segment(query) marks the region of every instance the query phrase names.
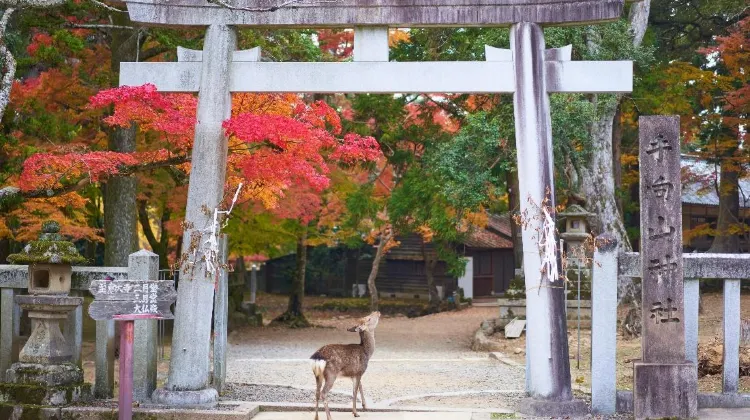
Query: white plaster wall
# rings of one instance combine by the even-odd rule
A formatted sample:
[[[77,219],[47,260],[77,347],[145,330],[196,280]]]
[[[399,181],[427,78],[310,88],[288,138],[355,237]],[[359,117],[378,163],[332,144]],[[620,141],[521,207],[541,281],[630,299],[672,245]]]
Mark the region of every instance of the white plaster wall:
[[[458,287],[463,288],[465,297],[468,298],[473,298],[473,257],[467,257],[466,269],[464,275],[458,279]]]

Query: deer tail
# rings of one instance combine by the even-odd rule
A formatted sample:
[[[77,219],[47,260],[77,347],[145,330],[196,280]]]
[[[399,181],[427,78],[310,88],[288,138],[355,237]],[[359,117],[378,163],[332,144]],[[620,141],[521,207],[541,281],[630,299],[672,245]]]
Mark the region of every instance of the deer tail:
[[[317,377],[322,377],[324,371],[327,364],[326,360],[320,359],[311,359],[311,364],[312,370],[316,378]]]

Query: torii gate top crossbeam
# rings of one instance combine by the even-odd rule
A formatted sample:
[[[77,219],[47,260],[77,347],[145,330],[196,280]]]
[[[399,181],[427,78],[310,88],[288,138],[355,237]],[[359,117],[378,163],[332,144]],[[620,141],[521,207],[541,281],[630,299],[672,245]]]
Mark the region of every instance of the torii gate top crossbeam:
[[[506,26],[520,22],[531,22],[547,25],[583,24],[615,20],[621,17],[624,0],[319,0],[303,0],[296,4],[292,3],[272,11],[268,10],[289,2],[285,0],[226,0],[234,9],[223,7],[202,0],[126,0],[131,21],[156,25],[181,26],[205,26],[213,24],[265,27],[340,27],[367,26],[416,27],[438,26],[443,27],[478,27]]]

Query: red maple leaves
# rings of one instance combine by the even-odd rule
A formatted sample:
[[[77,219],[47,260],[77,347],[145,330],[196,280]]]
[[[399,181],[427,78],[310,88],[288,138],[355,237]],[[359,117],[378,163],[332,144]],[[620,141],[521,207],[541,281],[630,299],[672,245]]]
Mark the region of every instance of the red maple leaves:
[[[342,131],[338,114],[327,104],[321,101],[309,104],[300,101],[295,104],[291,116],[244,113],[232,118],[223,124],[227,135],[235,137],[248,145],[254,152],[241,158],[238,164],[245,179],[274,187],[279,191],[287,189],[293,185],[301,183],[306,184],[316,191],[321,191],[328,187],[330,181],[327,175],[330,171],[329,165],[338,163],[353,164],[375,160],[380,154],[378,143],[374,139],[353,134],[347,134],[342,141],[334,136]]]
[[[189,149],[192,145],[197,103],[195,96],[187,94],[165,94],[159,93],[154,85],[147,84],[142,86],[128,86],[100,91],[90,99],[90,106],[94,108],[103,108],[114,105],[114,113],[103,120],[106,124],[125,128],[130,127],[133,123],[138,124],[141,131],[153,131],[167,136],[167,140],[173,148],[182,151]]]
[[[228,168],[230,183],[244,182],[249,187],[243,198],[261,202],[267,207],[273,207],[293,185],[297,191],[309,190],[313,193],[319,193],[329,187],[331,165],[349,166],[376,160],[381,154],[378,144],[373,138],[347,134],[341,139],[336,137],[341,133],[341,122],[338,113],[323,101],[305,103],[299,96],[287,95],[242,94],[241,113],[234,115],[223,124],[226,134],[230,139],[230,152]],[[60,189],[80,181],[95,182],[108,176],[136,172],[138,167],[156,167],[181,155],[187,160],[193,140],[196,117],[197,98],[188,94],[161,94],[154,85],[147,85],[134,87],[128,86],[100,91],[90,99],[90,108],[105,108],[114,106],[114,112],[103,120],[109,126],[129,127],[135,123],[140,131],[151,135],[151,142],[144,148],[153,150],[132,153],[98,152],[54,154],[45,153],[33,155],[25,162],[19,185],[23,190]],[[305,202],[315,207],[320,204],[308,198]]]

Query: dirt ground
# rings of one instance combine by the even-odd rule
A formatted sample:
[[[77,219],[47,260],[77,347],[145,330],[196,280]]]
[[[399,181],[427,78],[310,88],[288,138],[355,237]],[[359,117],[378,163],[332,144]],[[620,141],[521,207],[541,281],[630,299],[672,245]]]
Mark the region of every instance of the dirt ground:
[[[408,318],[402,315],[383,315],[376,331],[376,349],[363,380],[366,396],[373,404],[389,406],[411,405],[415,402],[437,404],[437,399],[424,399],[428,396],[440,396],[441,404],[448,404],[458,392],[462,396],[482,392],[491,392],[497,397],[492,400],[493,408],[507,409],[515,404],[524,386],[523,368],[506,365],[488,357],[488,353],[473,353],[469,347],[472,336],[483,320],[497,315],[497,308],[472,307],[459,312],[447,312],[416,318]],[[290,394],[302,398],[301,402],[309,402],[314,396],[315,381],[310,369],[309,356],[325,344],[343,344],[360,342],[357,335],[346,331],[363,313],[332,314],[311,312],[307,315],[318,327],[291,331],[283,327],[245,328],[229,335],[228,381],[240,384],[265,384],[270,387],[291,386],[309,391],[308,395]],[[352,395],[352,380],[341,378],[335,382],[333,391],[345,395]],[[248,393],[246,398],[278,398],[256,389]]]
[[[464,311],[444,313],[418,318],[408,318],[402,315],[383,315],[377,334],[378,347],[368,372],[373,372],[371,390],[372,398],[377,401],[399,397],[412,388],[417,393],[452,391],[477,388],[481,390],[507,385],[503,390],[518,391],[523,385],[523,370],[511,368],[488,358],[486,354],[477,354],[470,351],[469,346],[471,337],[482,321],[495,315],[498,308],[470,308]],[[367,315],[367,311],[354,311],[338,312],[313,309],[316,305],[332,300],[324,297],[306,297],[304,304],[306,316],[317,327],[297,330],[267,325],[287,308],[287,296],[260,294],[257,301],[264,316],[265,327],[247,327],[230,333],[228,351],[228,381],[240,384],[265,384],[277,386],[314,387],[315,382],[310,372],[308,357],[324,344],[358,342],[358,336],[345,331],[356,323],[357,318]],[[85,325],[84,366],[86,381],[94,382],[94,325]],[[158,362],[158,385],[166,382],[169,366],[170,343],[165,339],[164,356]],[[334,391],[350,393],[350,380],[337,381]],[[115,362],[115,382],[117,382],[118,368]],[[393,382],[402,382],[401,388],[393,386]],[[414,384],[437,384],[432,387]]]
[[[414,391],[437,379],[429,372],[434,369],[437,375],[454,375],[438,362],[423,362],[415,372],[401,371],[382,361],[390,359],[440,359],[465,360],[454,366],[469,371],[483,372],[488,367],[473,359],[483,355],[469,352],[469,341],[481,320],[495,316],[499,310],[495,308],[472,308],[465,311],[439,314],[412,319],[401,316],[384,316],[378,336],[378,351],[374,357],[391,373],[384,374],[388,382],[400,376],[407,377]],[[252,371],[255,364],[247,361],[265,358],[285,359],[305,359],[321,345],[333,342],[352,342],[356,340],[344,331],[359,317],[366,315],[365,311],[337,312],[314,310],[313,307],[330,299],[323,297],[306,297],[305,308],[308,318],[321,328],[294,330],[275,327],[253,328],[249,327],[231,334],[229,340],[230,380],[245,383],[259,382],[297,385],[308,377],[307,367],[302,368],[304,379],[295,373],[296,367],[288,371],[281,367],[276,379],[264,373]],[[590,330],[580,330],[580,353],[578,345],[577,331],[572,328],[569,332],[569,346],[572,380],[584,389],[590,388]],[[703,312],[700,317],[699,340],[703,344],[722,334],[722,293],[703,294]],[[618,334],[617,377],[618,389],[632,389],[632,361],[640,357],[640,339],[626,340]],[[286,310],[287,300],[285,296],[261,294],[258,299],[266,323]],[[85,325],[84,366],[87,381],[94,382],[94,325]],[[520,364],[524,364],[525,335],[518,339],[508,340],[503,338],[498,340],[505,355]],[[699,389],[703,392],[721,392],[721,374],[699,378]],[[159,364],[159,384],[164,383],[168,374],[169,350],[168,335]],[[477,383],[464,383],[463,388],[489,386],[497,378],[491,376],[479,378]],[[742,318],[750,318],[750,295],[742,295]],[[506,389],[521,389],[523,383],[515,374],[510,376]],[[740,379],[740,391],[750,392],[750,376]],[[386,390],[380,393],[375,393],[386,399],[399,393]],[[508,372],[495,372],[507,376]],[[627,308],[621,308],[622,316]],[[349,387],[341,386],[342,392]]]
[[[590,367],[591,349],[591,339],[590,330],[580,330],[580,354],[578,350],[578,335],[576,329],[569,329],[569,349],[571,369],[571,376],[574,383],[590,389],[591,383]],[[723,305],[721,293],[702,294],[703,313],[699,316],[699,343],[708,343],[715,337],[722,337],[722,311]],[[633,373],[632,361],[641,358],[641,339],[626,340],[618,331],[617,346],[617,389],[632,390]],[[524,363],[525,334],[521,338],[510,340],[502,338],[496,341],[503,347],[502,352],[519,363]],[[707,375],[699,379],[699,392],[721,392],[722,382],[722,375]],[[741,315],[743,319],[750,318],[750,295],[741,295]],[[750,377],[740,377],[740,392],[750,392]],[[619,319],[623,319],[629,308],[619,308]]]

